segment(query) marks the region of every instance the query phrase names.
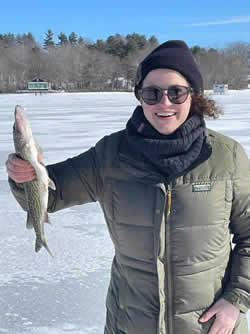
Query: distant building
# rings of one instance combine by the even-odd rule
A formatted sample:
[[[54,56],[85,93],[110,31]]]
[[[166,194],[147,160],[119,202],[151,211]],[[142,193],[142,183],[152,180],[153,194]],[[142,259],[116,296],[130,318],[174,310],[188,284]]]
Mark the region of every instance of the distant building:
[[[44,91],[49,91],[47,90],[51,89],[51,83],[50,83],[39,78],[36,78],[29,82],[28,83],[28,90],[33,91],[39,92]]]
[[[125,79],[124,77],[117,77],[112,80],[107,80],[106,84],[109,88],[120,90],[118,89],[125,90],[133,90],[133,87],[132,80]]]
[[[228,93],[228,84],[214,84],[213,87],[214,94],[224,94]]]

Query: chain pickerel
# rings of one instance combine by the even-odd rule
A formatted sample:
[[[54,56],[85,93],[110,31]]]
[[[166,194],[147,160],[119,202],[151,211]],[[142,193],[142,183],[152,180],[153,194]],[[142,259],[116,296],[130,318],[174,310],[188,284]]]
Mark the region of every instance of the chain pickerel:
[[[44,226],[45,222],[49,223],[48,212],[47,214],[48,198],[48,187],[49,187],[55,190],[55,184],[48,176],[45,166],[40,162],[38,162],[38,157],[42,152],[40,147],[33,137],[30,124],[22,106],[18,105],[15,108],[15,122],[13,128],[13,137],[16,154],[19,157],[29,162],[33,167],[35,169],[36,177],[33,181],[23,183],[27,205],[27,220],[26,225],[28,229],[34,228],[36,236],[35,251],[37,252],[44,246],[51,256],[53,256],[49,248],[45,239]]]

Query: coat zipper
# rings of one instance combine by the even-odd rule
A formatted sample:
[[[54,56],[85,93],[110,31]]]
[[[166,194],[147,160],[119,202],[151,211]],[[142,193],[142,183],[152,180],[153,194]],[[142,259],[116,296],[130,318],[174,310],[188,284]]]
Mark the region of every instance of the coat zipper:
[[[168,202],[166,220],[166,245],[165,249],[166,253],[166,257],[167,275],[166,274],[167,282],[167,290],[168,294],[167,303],[167,310],[166,308],[168,323],[167,325],[168,329],[168,334],[173,334],[172,303],[172,273],[171,258],[170,237],[170,229],[169,220],[171,212],[172,198],[172,192],[171,187],[172,186],[168,185],[167,192],[167,196]]]
[[[167,194],[168,201],[168,205],[167,216],[169,216],[171,212],[172,197],[171,190],[172,189],[168,189]]]
[[[167,203],[165,223],[166,227],[165,236],[165,249],[166,259],[167,275],[165,275],[167,282],[168,299],[167,302],[167,315],[168,323],[167,325],[168,329],[166,333],[169,334],[174,334],[173,331],[172,307],[172,274],[170,250],[170,237],[169,232],[170,230],[168,222],[170,214],[171,214],[172,198],[172,193],[170,184],[165,184],[165,185],[167,192]],[[120,160],[124,160],[122,161],[132,164],[136,162],[131,159],[130,159],[123,155],[120,155]],[[154,174],[158,176],[160,180],[163,176],[154,172]],[[149,171],[141,167],[141,170],[147,171],[148,172]],[[161,334],[161,329],[160,332]]]

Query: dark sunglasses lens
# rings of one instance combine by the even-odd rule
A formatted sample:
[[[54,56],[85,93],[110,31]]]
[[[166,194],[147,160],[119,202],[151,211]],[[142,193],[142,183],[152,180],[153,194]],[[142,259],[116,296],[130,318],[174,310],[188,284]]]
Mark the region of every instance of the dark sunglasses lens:
[[[159,103],[162,98],[163,94],[163,92],[161,89],[154,87],[147,87],[149,88],[145,88],[142,90],[142,94],[141,96],[143,100],[146,104],[153,105]]]
[[[183,86],[172,86],[168,88],[168,97],[171,102],[178,104],[184,103],[188,96],[189,92],[188,88]]]

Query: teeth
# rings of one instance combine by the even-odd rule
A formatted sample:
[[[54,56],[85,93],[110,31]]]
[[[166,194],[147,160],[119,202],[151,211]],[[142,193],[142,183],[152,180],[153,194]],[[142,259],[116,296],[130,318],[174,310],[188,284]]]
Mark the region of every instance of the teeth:
[[[155,115],[160,116],[166,116],[164,117],[168,116],[172,116],[176,114],[177,113],[158,113]]]

